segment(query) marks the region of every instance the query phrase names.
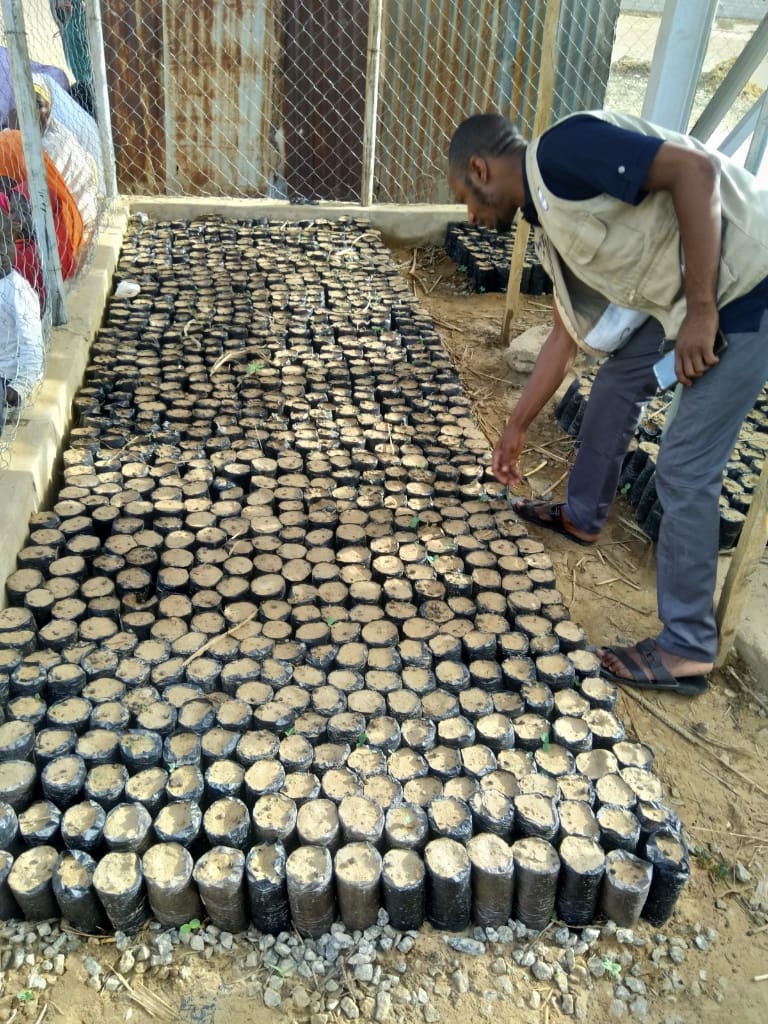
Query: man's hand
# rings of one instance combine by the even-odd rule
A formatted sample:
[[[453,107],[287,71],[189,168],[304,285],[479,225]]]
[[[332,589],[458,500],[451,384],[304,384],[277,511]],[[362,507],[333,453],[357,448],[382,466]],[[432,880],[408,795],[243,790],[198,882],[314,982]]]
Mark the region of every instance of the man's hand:
[[[675,346],[675,369],[677,378],[684,386],[691,386],[697,378],[701,377],[713,366],[719,362],[719,358],[714,354],[714,350],[719,323],[718,310],[713,306],[696,312],[689,310],[680,328]]]
[[[494,449],[492,459],[492,470],[497,480],[506,486],[522,484],[523,479],[518,467],[517,463],[523,449],[526,437],[526,431],[517,425],[514,418],[510,418]]]

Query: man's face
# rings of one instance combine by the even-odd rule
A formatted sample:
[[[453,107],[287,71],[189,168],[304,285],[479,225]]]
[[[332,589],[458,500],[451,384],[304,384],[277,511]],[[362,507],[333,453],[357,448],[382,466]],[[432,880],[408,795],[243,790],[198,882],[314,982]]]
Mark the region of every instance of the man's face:
[[[36,102],[41,133],[44,132],[48,125],[51,114],[51,104],[47,98],[37,91],[34,91],[34,97]],[[9,128],[18,130],[20,126],[17,112],[15,108],[9,111],[8,120]]]
[[[509,232],[518,208],[511,198],[500,171],[494,163],[479,157],[473,157],[464,176],[452,170],[449,174],[449,184],[457,203],[466,204],[469,223],[495,229],[501,233]]]
[[[0,209],[0,262],[4,266],[13,266],[15,261],[14,234],[13,225],[10,216]]]
[[[35,95],[41,131],[45,131],[51,115],[51,105],[48,99],[36,90]]]
[[[30,204],[25,197],[13,190],[9,195],[9,209],[14,239],[23,240],[30,240],[33,236],[33,231]]]

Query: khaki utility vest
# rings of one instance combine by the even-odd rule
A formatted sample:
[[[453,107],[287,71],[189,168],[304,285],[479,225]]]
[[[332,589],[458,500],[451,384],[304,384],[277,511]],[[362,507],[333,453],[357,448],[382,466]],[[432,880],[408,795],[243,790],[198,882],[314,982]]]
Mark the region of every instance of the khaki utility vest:
[[[637,207],[605,194],[586,200],[565,200],[552,193],[545,184],[537,163],[538,139],[526,149],[526,169],[530,192],[541,226],[533,233],[538,256],[553,281],[556,304],[568,331],[583,348],[590,349],[584,340],[609,303],[643,312],[660,322],[668,339],[675,339],[686,313],[680,232],[671,196],[667,191],[650,192]],[[753,175],[723,155],[712,152],[694,138],[656,126],[634,116],[594,110],[591,115],[617,126],[668,140],[716,157],[720,166],[720,190],[723,227],[717,297],[718,308],[749,292],[768,275],[768,190],[761,189]]]

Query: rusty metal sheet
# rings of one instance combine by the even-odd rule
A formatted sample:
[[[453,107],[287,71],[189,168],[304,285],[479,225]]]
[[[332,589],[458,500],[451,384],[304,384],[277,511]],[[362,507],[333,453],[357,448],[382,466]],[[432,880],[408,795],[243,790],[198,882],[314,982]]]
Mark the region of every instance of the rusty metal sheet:
[[[129,193],[255,196],[267,195],[279,177],[281,164],[279,126],[275,122],[275,81],[282,50],[278,0],[236,0],[199,7],[169,0],[116,0],[104,8],[105,49],[120,190]]]
[[[163,127],[164,101],[162,91],[162,28],[161,5],[143,0],[114,0],[108,5],[103,5],[103,26],[111,115],[116,155],[118,186],[121,192],[159,194],[165,193],[165,143]]]
[[[374,194],[379,201],[434,203],[449,201],[445,162],[448,142],[457,123],[475,112],[498,111],[509,115],[524,133],[530,133],[534,121],[539,70],[544,60],[556,62],[556,115],[561,115],[584,106],[599,106],[603,102],[610,64],[610,50],[619,10],[619,0],[562,0],[559,39],[555,54],[541,52],[546,0],[430,0],[422,4],[388,3],[385,8]]]
[[[289,196],[296,198],[359,201],[361,184],[368,14],[368,0],[284,0],[284,89],[283,112],[285,121],[286,175]]]

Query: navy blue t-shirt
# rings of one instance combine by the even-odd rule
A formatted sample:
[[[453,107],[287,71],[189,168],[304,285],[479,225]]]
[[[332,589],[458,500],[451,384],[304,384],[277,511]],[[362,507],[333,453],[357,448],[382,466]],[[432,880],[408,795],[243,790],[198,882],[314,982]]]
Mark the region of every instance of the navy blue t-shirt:
[[[547,188],[560,198],[568,200],[586,200],[601,194],[608,194],[632,205],[639,205],[648,194],[643,187],[651,164],[664,140],[614,126],[588,114],[577,114],[542,134],[538,150],[538,163]],[[725,333],[757,330],[768,303],[768,276],[747,294],[729,303],[720,310],[720,326]],[[523,217],[534,226],[540,226],[524,169],[525,202],[521,212]]]

